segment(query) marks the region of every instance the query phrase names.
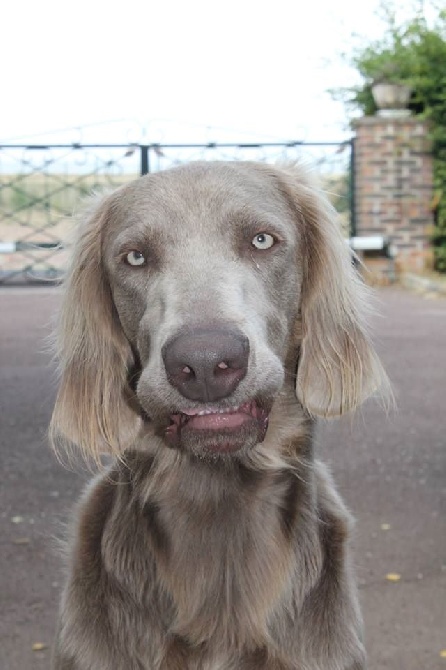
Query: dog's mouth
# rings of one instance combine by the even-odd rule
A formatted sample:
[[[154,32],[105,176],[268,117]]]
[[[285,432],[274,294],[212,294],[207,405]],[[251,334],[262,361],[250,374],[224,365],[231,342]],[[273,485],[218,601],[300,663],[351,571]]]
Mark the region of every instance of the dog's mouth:
[[[179,412],[170,415],[170,423],[165,432],[166,439],[174,446],[183,442],[196,443],[207,451],[214,452],[232,452],[240,450],[247,441],[252,442],[253,435],[256,442],[263,442],[268,427],[269,409],[254,399],[235,407],[224,407],[206,406],[184,409]]]

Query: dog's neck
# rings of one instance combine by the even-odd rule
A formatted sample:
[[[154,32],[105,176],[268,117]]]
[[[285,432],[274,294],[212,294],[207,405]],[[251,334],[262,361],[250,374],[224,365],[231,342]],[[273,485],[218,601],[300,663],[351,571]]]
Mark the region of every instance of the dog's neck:
[[[231,463],[207,461],[169,449],[157,441],[150,441],[148,453],[141,450],[128,456],[128,467],[132,472],[135,489],[157,535],[156,557],[157,571],[173,605],[170,632],[196,644],[212,641],[218,645],[223,640],[233,648],[258,648],[269,640],[277,612],[286,610],[295,596],[296,563],[304,570],[309,559],[303,555],[296,560],[296,548],[293,541],[295,529],[299,523],[299,534],[307,533],[308,541],[303,544],[317,554],[318,541],[314,534],[314,519],[310,519],[314,492],[311,444],[312,423],[293,402],[293,412],[285,395],[276,404],[271,416],[271,426],[278,425],[268,433],[265,441],[244,458]],[[275,435],[273,444],[270,433]]]

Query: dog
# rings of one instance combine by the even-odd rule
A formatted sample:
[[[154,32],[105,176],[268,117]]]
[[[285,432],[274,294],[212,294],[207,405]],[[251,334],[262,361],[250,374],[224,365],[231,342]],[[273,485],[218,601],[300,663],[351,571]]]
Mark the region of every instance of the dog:
[[[371,344],[365,322],[367,295],[357,275],[333,209],[304,167],[244,162],[197,162],[142,177],[95,201],[81,223],[66,281],[57,337],[61,379],[50,430],[57,449],[76,447],[99,463],[102,453],[111,454],[112,462],[88,487],[79,504],[68,545],[68,576],[61,602],[52,667],[57,670],[364,670],[365,660],[361,619],[348,542],[351,519],[325,467],[312,454],[315,417],[333,417],[349,412],[386,383],[386,375]]]

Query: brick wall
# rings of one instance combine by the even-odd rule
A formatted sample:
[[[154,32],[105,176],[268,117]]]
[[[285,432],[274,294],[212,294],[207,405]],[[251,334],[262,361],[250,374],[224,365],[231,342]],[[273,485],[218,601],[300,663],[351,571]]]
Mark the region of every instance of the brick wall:
[[[430,256],[429,236],[434,217],[430,208],[433,190],[433,166],[427,137],[428,127],[426,123],[413,117],[387,118],[377,116],[360,118],[355,124],[356,135],[355,144],[355,210],[357,235],[369,235],[378,234],[387,236],[396,250],[398,268],[418,270],[425,266]]]

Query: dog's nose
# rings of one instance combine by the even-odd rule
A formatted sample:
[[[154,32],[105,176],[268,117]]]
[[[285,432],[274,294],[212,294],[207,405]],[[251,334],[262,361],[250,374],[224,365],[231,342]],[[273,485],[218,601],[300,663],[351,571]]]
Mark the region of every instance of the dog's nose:
[[[249,339],[238,330],[226,328],[199,328],[178,334],[163,347],[162,354],[167,375],[169,382],[185,397],[191,400],[206,402],[212,402],[229,396],[235,389],[246,374],[248,365],[249,351]]]

